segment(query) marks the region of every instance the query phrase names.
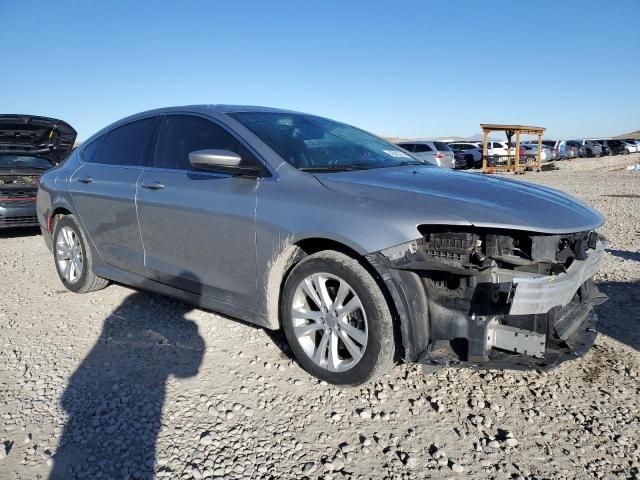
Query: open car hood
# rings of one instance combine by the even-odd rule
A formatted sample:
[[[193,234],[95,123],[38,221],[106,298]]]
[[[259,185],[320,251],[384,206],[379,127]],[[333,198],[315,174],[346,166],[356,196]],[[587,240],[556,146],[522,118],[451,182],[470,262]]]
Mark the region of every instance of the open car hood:
[[[72,150],[77,134],[74,128],[62,120],[40,116],[11,114],[1,114],[0,119],[0,154],[28,155],[46,158],[57,164],[66,158]]]

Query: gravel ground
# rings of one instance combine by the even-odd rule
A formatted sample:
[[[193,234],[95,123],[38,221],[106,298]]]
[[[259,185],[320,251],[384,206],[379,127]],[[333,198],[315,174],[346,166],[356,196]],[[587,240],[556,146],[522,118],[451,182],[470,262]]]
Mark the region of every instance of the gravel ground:
[[[558,188],[584,199],[607,216],[603,233],[610,239],[610,249],[596,280],[612,300],[598,308],[602,333],[590,353],[549,373],[447,369],[425,374],[418,365],[400,365],[379,381],[360,388],[335,388],[311,378],[289,358],[281,336],[165,298],[116,285],[95,293],[78,295],[63,290],[42,240],[34,231],[3,232],[0,237],[0,479],[144,478],[196,479],[223,478],[550,478],[638,478],[640,465],[640,313],[640,174],[623,170],[625,166],[640,161],[640,155],[559,163],[560,171],[532,173],[517,178]]]

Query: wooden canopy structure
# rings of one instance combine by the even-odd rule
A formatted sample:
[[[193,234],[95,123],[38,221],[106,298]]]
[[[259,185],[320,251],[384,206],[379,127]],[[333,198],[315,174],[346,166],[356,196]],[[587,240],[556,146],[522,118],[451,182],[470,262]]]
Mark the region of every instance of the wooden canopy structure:
[[[483,173],[488,173],[492,170],[499,170],[514,171],[514,173],[521,173],[524,169],[532,167],[537,171],[541,171],[542,137],[545,128],[541,127],[518,125],[492,124],[480,124],[483,132],[483,148],[482,167]],[[504,165],[488,165],[489,156],[488,155],[487,143],[489,134],[496,131],[501,131],[505,132],[508,140],[508,154]],[[534,165],[527,165],[526,160],[522,166],[520,160],[520,136],[523,135],[537,135],[538,139],[538,144],[537,157]],[[511,155],[511,138],[515,135],[515,150],[514,155]],[[512,163],[512,157],[515,162]]]

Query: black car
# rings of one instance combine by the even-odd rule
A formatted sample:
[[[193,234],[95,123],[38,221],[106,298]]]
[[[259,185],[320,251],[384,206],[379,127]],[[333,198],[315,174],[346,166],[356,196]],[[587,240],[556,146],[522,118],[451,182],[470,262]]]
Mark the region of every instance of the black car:
[[[77,133],[70,125],[60,120],[45,117],[26,115],[5,114],[0,116],[0,229],[14,227],[38,226],[35,204],[40,175],[66,158],[72,149]]]
[[[611,150],[611,154],[613,155],[617,155],[626,153],[625,149],[624,142],[623,142],[619,140],[607,140],[607,143]]]
[[[601,146],[602,150],[602,156],[608,156],[612,155],[611,149],[605,140],[593,140],[593,142]]]

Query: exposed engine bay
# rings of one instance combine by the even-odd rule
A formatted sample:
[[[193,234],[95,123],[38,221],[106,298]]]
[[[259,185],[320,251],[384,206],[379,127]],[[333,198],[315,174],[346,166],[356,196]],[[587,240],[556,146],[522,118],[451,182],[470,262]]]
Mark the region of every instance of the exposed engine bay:
[[[407,351],[408,360],[451,364],[461,362],[488,364],[495,360],[542,365],[556,363],[566,354],[589,348],[595,338],[593,305],[605,300],[591,280],[604,253],[605,243],[596,231],[561,234],[546,234],[524,231],[424,225],[419,227],[422,239],[381,251],[370,258],[378,270],[384,269],[383,278],[392,291],[416,284],[414,275],[421,287],[407,293],[409,309],[414,309],[411,324],[403,326],[403,342],[414,342]]]
[[[38,175],[0,175],[0,185],[30,185],[37,186],[39,177]]]

